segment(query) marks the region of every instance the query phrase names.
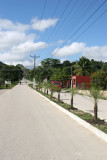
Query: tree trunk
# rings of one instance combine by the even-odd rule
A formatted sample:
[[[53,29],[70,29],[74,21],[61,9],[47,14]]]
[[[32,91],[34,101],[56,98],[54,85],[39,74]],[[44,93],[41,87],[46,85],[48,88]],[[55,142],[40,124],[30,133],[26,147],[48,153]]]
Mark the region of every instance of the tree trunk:
[[[73,95],[71,98],[71,110],[73,107]]]
[[[58,92],[58,102],[60,102],[60,92]]]
[[[94,108],[94,115],[96,121],[97,119],[97,109],[98,111],[97,103],[95,103]]]
[[[51,99],[53,96],[53,91],[51,89]]]
[[[48,88],[47,90],[47,96],[48,94]]]

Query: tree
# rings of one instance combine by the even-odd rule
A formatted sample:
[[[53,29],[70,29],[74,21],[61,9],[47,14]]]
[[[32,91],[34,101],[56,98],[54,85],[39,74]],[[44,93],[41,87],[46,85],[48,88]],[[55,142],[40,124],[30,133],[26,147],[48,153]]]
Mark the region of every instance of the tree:
[[[102,88],[96,85],[97,84],[92,84],[91,88],[90,89],[90,96],[93,98],[94,102],[94,117],[96,121],[98,117],[98,115],[97,117],[98,109],[98,102],[100,98],[102,98],[103,95]]]
[[[71,66],[71,62],[68,60],[67,60],[62,63],[63,67],[66,67]]]
[[[0,77],[4,80],[11,80],[13,82],[17,81],[21,79],[22,79],[23,75],[23,72],[20,67],[16,66],[14,66],[10,65],[12,66],[5,65],[7,66],[3,66],[0,73]]]
[[[106,88],[107,82],[107,74],[103,71],[100,70],[100,71],[95,72],[91,74],[91,79],[93,84],[94,83],[100,87],[102,87],[104,90]]]
[[[41,61],[41,65],[44,67],[51,67],[55,68],[60,66],[60,60],[59,59],[47,58],[48,59],[43,59],[45,60]]]
[[[50,81],[57,80],[62,81],[63,79],[62,75],[63,77],[62,73],[62,69],[60,68],[55,68],[52,73],[52,76],[50,77]]]
[[[58,102],[60,102],[60,97],[61,87],[60,89],[57,85],[51,84],[50,83],[50,87],[49,87],[51,91],[51,99],[53,95],[53,92],[58,92]]]
[[[90,60],[83,56],[83,57],[80,58],[78,62],[76,62],[76,64],[74,66],[74,73],[77,75],[82,75],[80,76],[85,75],[90,75]]]
[[[77,92],[79,91],[75,88],[70,88],[69,90],[71,94],[71,109],[74,109],[73,104],[73,102],[75,94],[79,93]]]

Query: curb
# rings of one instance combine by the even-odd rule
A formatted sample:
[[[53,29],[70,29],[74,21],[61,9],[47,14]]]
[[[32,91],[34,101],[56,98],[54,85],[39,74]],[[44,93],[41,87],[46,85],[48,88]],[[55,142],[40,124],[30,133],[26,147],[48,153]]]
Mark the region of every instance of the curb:
[[[106,134],[98,129],[87,122],[77,116],[63,108],[54,102],[50,100],[46,97],[42,95],[38,92],[35,90],[34,91],[46,100],[52,104],[57,108],[67,115],[68,116],[79,123],[81,125],[88,129],[88,130],[92,132],[97,136],[106,142],[107,142],[107,134]]]

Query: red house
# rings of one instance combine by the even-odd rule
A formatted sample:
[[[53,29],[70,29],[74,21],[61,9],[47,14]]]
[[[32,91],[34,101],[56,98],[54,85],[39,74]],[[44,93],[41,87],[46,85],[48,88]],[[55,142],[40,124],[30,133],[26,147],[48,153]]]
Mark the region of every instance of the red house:
[[[85,87],[86,88],[90,88],[91,78],[90,76],[72,76],[72,84],[73,88],[77,88],[75,87],[81,88]]]

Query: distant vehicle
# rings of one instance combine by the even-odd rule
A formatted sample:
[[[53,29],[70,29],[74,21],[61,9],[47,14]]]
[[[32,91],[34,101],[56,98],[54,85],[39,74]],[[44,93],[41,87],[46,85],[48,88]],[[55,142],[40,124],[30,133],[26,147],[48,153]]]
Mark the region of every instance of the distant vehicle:
[[[53,81],[50,83],[56,85],[60,88],[62,88],[62,83],[59,81]]]

